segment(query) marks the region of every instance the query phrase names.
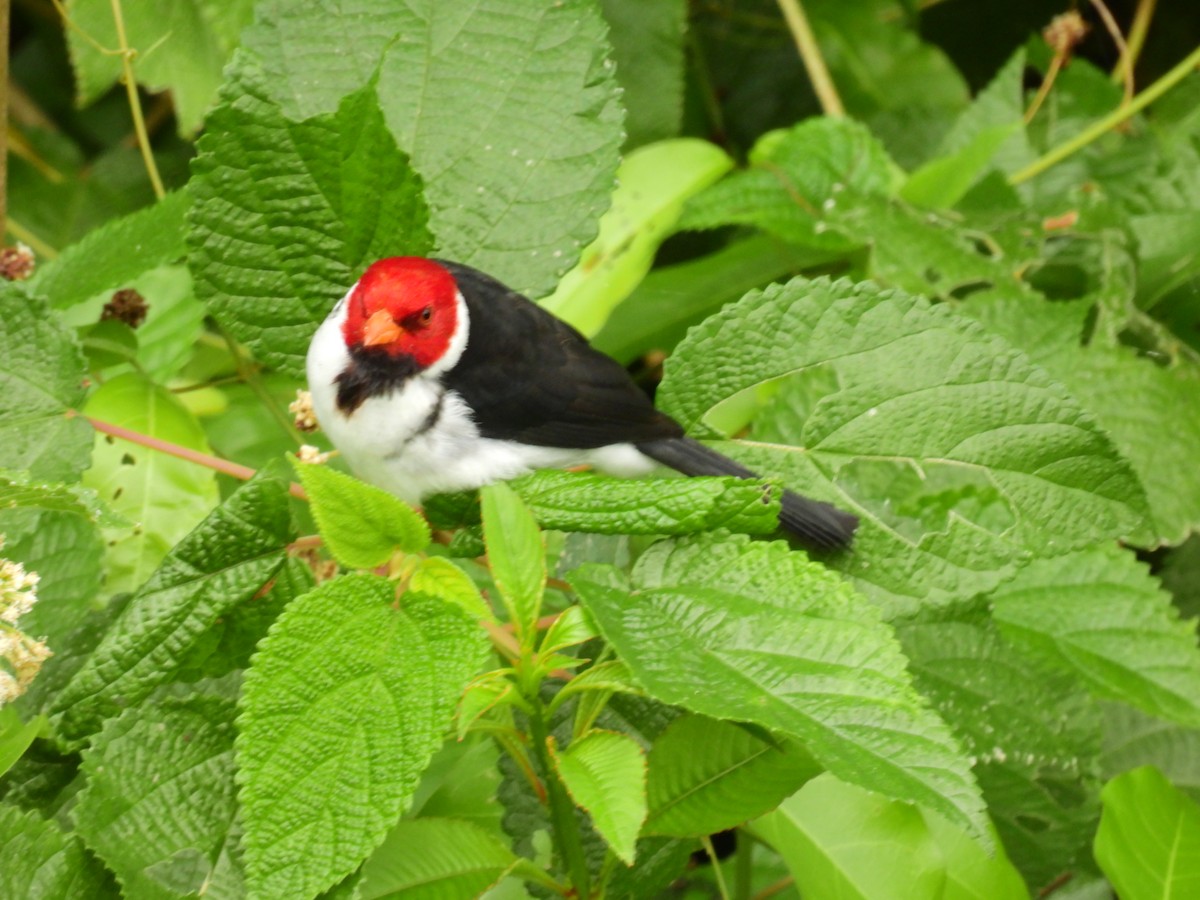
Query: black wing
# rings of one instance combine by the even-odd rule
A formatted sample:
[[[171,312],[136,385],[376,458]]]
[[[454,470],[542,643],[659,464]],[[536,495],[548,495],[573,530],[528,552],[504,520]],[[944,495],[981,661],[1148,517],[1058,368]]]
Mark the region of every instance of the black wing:
[[[615,443],[648,441],[682,435],[682,428],[671,418],[658,411],[619,363],[591,347],[579,332],[498,281],[468,266],[438,259],[452,273],[467,304],[470,321],[468,344],[459,363],[445,376],[445,385],[462,395],[473,410],[476,424],[484,437],[514,440],[539,446],[590,449]]]

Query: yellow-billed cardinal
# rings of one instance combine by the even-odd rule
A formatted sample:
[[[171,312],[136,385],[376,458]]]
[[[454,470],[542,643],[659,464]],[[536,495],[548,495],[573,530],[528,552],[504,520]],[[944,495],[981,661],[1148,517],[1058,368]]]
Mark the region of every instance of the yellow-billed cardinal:
[[[489,276],[462,264],[416,257],[394,257],[375,262],[332,311],[313,338],[307,357],[307,374],[315,412],[324,430],[358,476],[414,504],[430,494],[474,488],[542,468],[587,464],[611,474],[634,475],[649,472],[657,461],[687,474],[756,477],[749,469],[684,435],[680,424],[657,410],[619,364],[590,346],[579,332]],[[858,519],[826,503],[786,492],[782,498],[781,526],[815,549],[837,549],[850,544]]]

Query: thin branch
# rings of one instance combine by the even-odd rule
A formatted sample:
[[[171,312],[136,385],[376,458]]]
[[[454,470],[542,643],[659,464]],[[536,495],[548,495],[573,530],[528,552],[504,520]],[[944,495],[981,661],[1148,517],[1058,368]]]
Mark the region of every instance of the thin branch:
[[[7,203],[8,111],[8,83],[10,31],[10,0],[0,0],[0,238],[6,231]]]
[[[1118,49],[1121,59],[1125,58],[1128,53],[1127,44],[1115,19],[1103,0],[1090,0],[1091,4],[1095,8],[1105,27]],[[1135,91],[1131,69],[1125,69],[1122,76],[1124,91],[1123,103],[1129,103]]]
[[[1112,73],[1112,79],[1115,81],[1128,79],[1131,83],[1137,60],[1144,45],[1149,26],[1156,6],[1156,0],[1139,0],[1130,29],[1124,53],[1119,60]]]
[[[1047,97],[1062,67],[1065,58],[1063,54],[1056,52],[1052,58],[1045,76],[1032,102],[1023,117],[1023,122],[1027,125],[1032,121]]]
[[[1009,183],[1016,185],[1035,177],[1082,149],[1131,117],[1156,100],[1181,81],[1200,64],[1200,46],[1157,81],[1137,95],[1131,102],[1120,107],[1071,139],[1052,149],[1041,157],[1009,177]]]
[[[701,837],[701,843],[704,850],[709,859],[714,874],[719,896],[724,900],[730,900],[729,892],[724,877],[720,861],[714,847],[710,836],[705,835]]]
[[[236,341],[220,322],[210,318],[209,320],[220,334],[232,358],[239,377],[259,399],[288,435],[298,446],[304,444],[305,440],[297,429],[294,422],[280,406],[275,397],[270,394],[263,383],[256,365],[248,365],[242,354]]]
[[[28,245],[41,260],[54,260],[59,255],[57,250],[19,222],[9,217],[6,223],[7,231],[20,241]]]
[[[800,0],[776,0],[790,30],[817,97],[825,114],[834,117],[843,117],[847,114],[827,68],[823,57],[802,6]]]

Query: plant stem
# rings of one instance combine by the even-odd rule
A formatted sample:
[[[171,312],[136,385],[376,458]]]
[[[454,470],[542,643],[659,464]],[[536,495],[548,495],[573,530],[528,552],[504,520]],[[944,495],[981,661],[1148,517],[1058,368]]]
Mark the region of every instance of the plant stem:
[[[701,838],[701,843],[710,861],[714,874],[718,891],[722,900],[730,900],[730,896],[725,882],[720,861],[718,858],[710,836],[706,835]]]
[[[1054,148],[1032,163],[1009,177],[1009,184],[1019,184],[1047,170],[1099,138],[1107,132],[1128,119],[1156,100],[1183,79],[1200,64],[1200,46],[1183,60],[1126,104],[1124,104],[1071,139]]]
[[[776,0],[787,23],[822,109],[827,116],[845,117],[845,109],[827,68],[823,57],[802,6],[800,0]]]
[[[1126,42],[1126,47],[1112,73],[1112,81],[1126,80],[1132,81],[1134,69],[1144,43],[1156,5],[1156,0],[1139,0]]]
[[[111,0],[111,6],[118,42],[123,74],[122,79],[125,85],[136,135],[145,167],[153,189],[157,198],[162,199],[166,194],[152,153],[143,115],[132,64],[136,51],[129,47],[125,30],[120,0]]]
[[[590,875],[583,849],[581,836],[574,812],[574,806],[553,767],[548,748],[549,735],[545,719],[545,711],[538,696],[528,697],[534,711],[529,717],[532,751],[542,772],[553,825],[553,839],[559,855],[567,869],[577,897],[581,900],[590,897]]]
[[[7,205],[8,107],[10,20],[11,11],[10,0],[0,0],[0,243],[6,231]]]
[[[748,839],[744,831],[740,830],[737,832],[738,842],[735,857],[735,877],[734,896],[739,900],[751,900],[753,885],[753,860],[754,842]]]
[[[58,256],[58,251],[16,220],[9,217],[6,223],[7,231],[20,241],[28,245],[42,261],[51,260]]]
[[[98,431],[206,467],[241,480],[249,480],[257,473],[254,469],[167,441],[147,435],[95,418],[84,416],[87,421]],[[301,500],[308,500],[300,485],[293,483],[289,486],[291,494]],[[67,415],[80,415],[73,411]]]
[[[232,358],[239,377],[259,399],[295,443],[300,446],[306,442],[295,426],[294,422],[280,406],[264,385],[257,369],[253,366],[247,364],[234,338],[221,323],[210,317],[209,321],[213,324],[220,334]]]
[[[1119,59],[1124,59],[1128,54],[1128,45],[1114,17],[1103,0],[1091,0],[1092,5],[1112,38],[1119,52]],[[1124,93],[1122,102],[1127,103],[1132,99],[1134,90],[1132,70],[1126,70],[1123,74],[1122,80]]]

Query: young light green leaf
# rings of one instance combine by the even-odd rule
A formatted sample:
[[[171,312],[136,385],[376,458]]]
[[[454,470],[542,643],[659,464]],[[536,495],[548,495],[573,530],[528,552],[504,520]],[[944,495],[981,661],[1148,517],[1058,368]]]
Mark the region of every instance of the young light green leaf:
[[[379,898],[401,898],[405,900],[447,900],[458,897],[478,897],[499,881],[517,861],[517,857],[493,835],[472,822],[442,818],[419,818],[399,822],[364,865],[359,894],[363,900]]]
[[[246,34],[246,45],[261,58],[271,96],[292,119],[331,112],[346,93],[358,89],[378,71],[379,98],[391,132],[425,183],[432,229],[442,256],[477,267],[532,298],[546,295],[585,242],[595,237],[597,220],[608,205],[618,161],[622,113],[603,20],[593,0],[569,0],[551,5],[533,0],[479,0],[463,7],[432,0],[399,5],[386,0],[365,0],[351,9],[334,0],[274,1],[257,6],[257,22]],[[332,28],[340,39],[328,40]]]
[[[703,530],[724,529],[740,533],[767,534],[778,531],[780,489],[761,480],[724,477],[669,478],[631,480],[589,473],[543,470],[515,481],[511,484],[544,529],[613,534],[685,534]]]
[[[44,301],[24,293],[14,282],[0,282],[0,376],[4,381],[4,390],[0,392],[0,468],[27,471],[34,479],[50,481],[74,481],[90,461],[91,429],[81,418],[69,418],[68,411],[84,401],[83,381],[85,370],[82,355],[73,337],[48,310]]]
[[[171,680],[188,650],[224,612],[258,594],[285,561],[285,546],[292,537],[285,481],[261,474],[235,492],[172,550],[160,567],[129,602],[119,619],[55,700],[51,710],[60,734],[69,740],[79,740],[95,732],[103,720],[146,698],[156,687]]]
[[[240,29],[251,20],[252,3],[244,0],[213,4],[197,0],[150,0],[123,17],[128,45],[137,49],[134,72],[138,82],[153,91],[171,90],[182,134],[197,130],[221,83],[222,69],[237,43]],[[120,47],[112,6],[103,0],[74,0],[69,7],[72,27],[65,29],[76,79],[79,103],[84,106],[100,97],[122,77],[121,55],[105,48]]]
[[[1033,561],[991,596],[994,616],[1005,637],[1081,679],[1094,694],[1126,702],[1151,714],[1194,727],[1200,726],[1200,650],[1197,645],[1195,621],[1182,622],[1167,593],[1131,553],[1115,546],[1093,548],[1060,557]]]
[[[1122,900],[1148,900],[1152,898],[1187,897],[1200,895],[1200,807],[1169,783],[1157,769],[1149,766],[1127,772],[1111,781],[1102,792],[1104,807],[1095,841],[1095,858]]]
[[[873,285],[798,279],[749,294],[693,330],[667,363],[659,404],[695,432],[735,400],[761,388],[774,394],[746,444],[724,444],[721,449],[762,474],[783,477],[789,487],[856,512],[862,520],[852,553],[837,563],[864,588],[899,612],[988,590],[1005,578],[1023,553],[1043,554],[1126,534],[1139,529],[1146,509],[1145,495],[1131,467],[1100,427],[1061,386],[1017,351],[952,310],[897,291],[883,291]]]
[[[34,716],[24,723],[16,708],[10,705],[0,707],[0,778],[4,775],[22,756],[36,737],[46,721],[44,716]]]
[[[540,302],[542,306],[589,336],[594,335],[606,321],[613,308],[632,292],[649,271],[659,246],[673,230],[685,202],[733,168],[734,161],[727,153],[709,142],[691,138],[680,138],[637,149],[621,160],[611,207],[600,220],[598,238],[584,250],[577,265],[564,276],[553,293]]]
[[[428,557],[420,561],[409,580],[409,589],[439,597],[462,607],[467,614],[478,620],[495,621],[495,613],[483,598],[479,589],[467,574],[450,560],[439,557]]]
[[[145,272],[183,258],[185,254],[185,216],[191,200],[189,192],[181,190],[168,194],[159,202],[107,223],[65,249],[61,255],[40,267],[30,284],[57,309],[71,308],[104,291],[122,288]]]
[[[135,523],[133,529],[113,532],[107,556],[107,589],[112,593],[138,590],[178,540],[199,524],[219,500],[215,472],[203,466],[96,432],[92,466],[83,476],[84,485],[96,491],[115,511]],[[202,452],[211,452],[203,429],[197,420],[171,393],[134,371],[106,381],[88,400],[85,412],[96,419]]]
[[[823,774],[809,782],[795,795],[752,825],[751,833],[769,843],[783,857],[802,895],[818,897],[835,896],[860,900],[1026,900],[1030,894],[1020,875],[1000,850],[991,856],[959,829],[927,811],[883,798]]]
[[[492,576],[506,606],[511,620],[525,641],[531,641],[535,633],[547,575],[544,542],[536,522],[525,504],[512,488],[503,482],[485,486],[480,492],[484,533]]]
[[[652,697],[713,717],[749,721],[800,739],[819,762],[835,774],[888,796],[928,806],[973,832],[983,842],[989,841],[983,805],[967,760],[945,723],[924,704],[910,683],[897,641],[874,607],[829,570],[780,544],[702,536],[662,541],[643,554],[633,570],[633,587],[623,584],[616,569],[592,565],[577,569],[570,580],[599,626]]]
[[[387,492],[323,465],[304,463],[293,457],[292,464],[310,501],[312,511],[325,544],[339,563],[350,568],[370,569],[384,564],[397,549],[407,553],[417,553],[426,548],[431,540],[428,525],[414,509]]]
[[[237,814],[233,751],[235,707],[232,701],[210,696],[197,696],[130,710],[107,723],[84,754],[82,768],[87,780],[72,814],[78,833],[118,876],[127,895],[150,898],[193,894],[234,895],[242,892],[240,865],[235,859],[229,833]]]
[[[0,896],[15,898],[50,897],[116,898],[121,896],[111,877],[87,850],[78,838],[62,830],[58,824],[32,811],[27,812],[7,803],[0,802],[0,833],[5,837],[0,843]]]
[[[1009,124],[989,126],[971,138],[969,142],[956,152],[930,160],[908,177],[900,191],[901,198],[917,206],[936,209],[953,207],[982,174],[999,148],[1020,125],[1015,121]]]
[[[568,607],[558,616],[547,630],[539,646],[539,653],[550,653],[583,643],[596,636],[595,627],[583,608],[577,605]]]
[[[631,866],[635,858],[635,844],[647,811],[646,800],[646,761],[642,749],[631,736],[614,732],[594,731],[571,742],[565,751],[553,751],[553,760],[559,776],[576,803],[590,814],[593,824],[619,858]]]
[[[784,739],[771,744],[742,727],[703,716],[684,716],[674,721],[654,743],[648,757],[648,814],[643,833],[686,837],[706,835],[733,828],[772,809],[823,770],[796,742]]]
[[[238,54],[220,106],[211,115],[199,144],[190,187],[194,202],[189,217],[189,264],[196,281],[197,294],[261,360],[297,376],[303,373],[308,343],[315,329],[370,262],[387,255],[424,254],[432,247],[420,182],[385,127],[374,89],[369,86],[345,98],[336,112],[299,122],[290,121],[269,98],[264,76],[247,55]]]
[[[448,730],[459,693],[482,661],[486,644],[476,624],[455,605],[409,591],[398,608],[392,583],[371,575],[352,575],[329,581],[293,602],[273,626],[245,675],[237,748],[248,894],[259,897],[311,896],[336,884],[374,850],[411,800],[421,773]]]

